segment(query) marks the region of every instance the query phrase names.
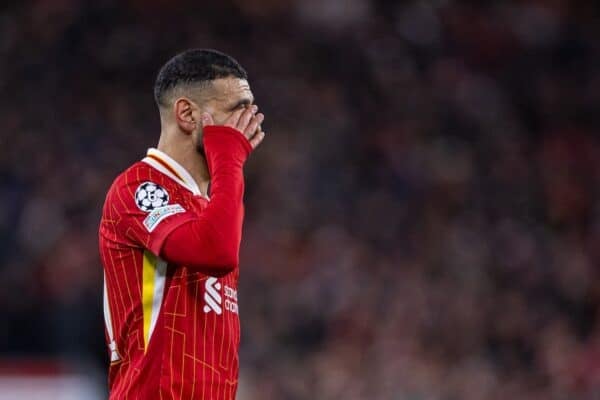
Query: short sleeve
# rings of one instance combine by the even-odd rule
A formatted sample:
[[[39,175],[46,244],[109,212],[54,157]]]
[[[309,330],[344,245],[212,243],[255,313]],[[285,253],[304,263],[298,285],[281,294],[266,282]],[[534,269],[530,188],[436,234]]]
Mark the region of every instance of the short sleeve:
[[[125,179],[121,182],[117,183],[113,190],[111,202],[118,214],[118,220],[117,224],[118,230],[128,243],[148,249],[155,255],[159,255],[164,242],[168,235],[179,226],[194,219],[194,214],[191,210],[187,210],[179,194],[178,190],[171,185],[167,185],[163,180],[155,178],[144,180],[135,179],[129,182]]]

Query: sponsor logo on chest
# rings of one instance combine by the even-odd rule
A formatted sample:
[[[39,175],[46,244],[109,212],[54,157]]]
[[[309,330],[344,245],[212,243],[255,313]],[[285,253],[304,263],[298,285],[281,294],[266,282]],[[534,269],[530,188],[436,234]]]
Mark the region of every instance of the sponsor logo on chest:
[[[203,310],[206,313],[214,312],[218,315],[223,314],[223,308],[227,311],[238,315],[237,290],[226,285],[222,285],[216,277],[209,277],[205,283],[204,302],[205,304]]]

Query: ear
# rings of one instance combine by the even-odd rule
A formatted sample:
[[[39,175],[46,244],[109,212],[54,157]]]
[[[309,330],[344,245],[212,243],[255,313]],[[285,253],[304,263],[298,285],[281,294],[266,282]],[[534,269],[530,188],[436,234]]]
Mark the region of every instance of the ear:
[[[183,97],[177,99],[174,103],[174,113],[175,119],[177,123],[181,130],[187,133],[192,133],[196,128],[199,122],[194,117],[196,105],[190,100],[187,98]]]

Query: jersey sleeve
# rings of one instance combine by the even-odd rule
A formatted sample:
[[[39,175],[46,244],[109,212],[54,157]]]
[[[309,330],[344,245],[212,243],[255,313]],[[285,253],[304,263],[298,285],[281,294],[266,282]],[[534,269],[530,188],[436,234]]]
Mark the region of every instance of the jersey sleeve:
[[[150,176],[145,179],[139,177],[145,175],[136,170],[124,175],[122,180],[116,183],[112,193],[111,204],[118,219],[117,224],[119,231],[126,241],[136,246],[146,248],[156,255],[160,254],[161,249],[167,236],[181,225],[194,219],[194,215],[181,204],[174,195],[173,191],[157,176]]]
[[[241,133],[232,128],[221,126],[205,126],[203,139],[209,172],[211,176],[211,200],[201,214],[189,223],[177,228],[168,237],[160,254],[163,259],[180,265],[184,265],[212,276],[223,276],[238,266],[244,212],[243,201],[244,186],[243,165],[252,150],[250,143]]]
[[[162,180],[160,175],[140,167],[134,168],[121,176],[113,186],[108,203],[116,210],[110,219],[117,225],[119,233],[128,243],[145,248],[168,262],[193,268],[206,273],[221,274],[227,273],[238,265],[244,212],[243,205],[244,182],[243,166],[252,149],[248,140],[238,131],[232,128],[223,126],[205,126],[203,140],[211,182],[211,199],[202,210],[191,207],[188,211],[183,197],[177,202],[179,194],[169,183]]]

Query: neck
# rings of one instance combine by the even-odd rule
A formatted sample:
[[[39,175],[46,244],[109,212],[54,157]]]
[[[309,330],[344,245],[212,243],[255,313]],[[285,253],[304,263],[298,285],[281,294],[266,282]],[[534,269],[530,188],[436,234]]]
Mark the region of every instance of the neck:
[[[197,151],[195,147],[190,142],[188,137],[185,137],[186,140],[175,140],[176,135],[170,135],[163,131],[161,134],[157,149],[163,152],[176,161],[184,168],[188,171],[197,184],[203,194],[207,195],[210,178],[205,157]]]

